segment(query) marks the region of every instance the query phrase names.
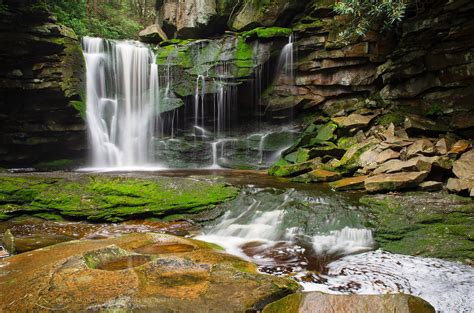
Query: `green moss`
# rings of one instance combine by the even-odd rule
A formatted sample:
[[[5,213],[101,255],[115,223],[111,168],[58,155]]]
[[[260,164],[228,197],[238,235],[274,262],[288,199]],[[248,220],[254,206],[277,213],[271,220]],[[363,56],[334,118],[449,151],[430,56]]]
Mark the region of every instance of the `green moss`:
[[[266,39],[278,37],[287,37],[291,35],[292,31],[293,30],[289,28],[277,27],[269,27],[267,28],[263,27],[259,27],[240,34],[243,38],[247,40],[252,39]]]
[[[356,144],[357,144],[357,139],[354,137],[342,137],[338,139],[337,143],[337,147],[342,149],[347,150],[352,146]]]
[[[404,124],[405,116],[401,114],[397,113],[389,113],[377,118],[376,123],[378,125],[387,126],[392,123],[396,126],[401,126]]]
[[[236,44],[234,57],[235,59],[235,65],[239,67],[240,68],[248,68],[252,69],[254,65],[253,58],[253,50],[251,45],[247,43],[244,39],[239,37],[237,40]]]
[[[65,219],[60,215],[52,213],[36,213],[38,214],[33,214],[34,217],[37,217],[46,220],[57,221],[61,221]]]
[[[163,218],[180,214],[191,214],[204,211],[224,201],[234,198],[238,194],[238,189],[221,184],[177,178],[130,179],[132,178],[112,177],[82,176],[74,179],[65,178],[49,179],[38,177],[10,177],[0,176],[0,218],[6,219],[23,214],[49,213],[69,217],[117,222],[138,217],[156,217]]]
[[[264,308],[263,313],[297,313],[301,311],[299,309],[304,297],[303,293],[297,293],[295,294],[289,295],[277,301],[273,302],[269,304]]]
[[[64,159],[59,159],[61,160],[56,160],[52,161],[44,162],[39,163],[34,166],[36,169],[41,170],[49,171],[62,170],[71,169],[77,166],[78,161],[76,160]]]
[[[375,229],[375,239],[382,249],[395,253],[436,257],[470,263],[474,258],[474,234],[472,228],[474,221],[474,201],[446,194],[420,193],[407,193],[400,195],[388,195],[366,196],[359,200],[367,206],[367,213],[369,226]]]

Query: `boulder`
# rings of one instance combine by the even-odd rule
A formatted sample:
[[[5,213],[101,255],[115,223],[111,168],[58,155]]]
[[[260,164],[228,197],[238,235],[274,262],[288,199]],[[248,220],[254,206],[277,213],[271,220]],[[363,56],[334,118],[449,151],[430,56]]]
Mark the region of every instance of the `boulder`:
[[[361,190],[364,189],[364,183],[368,176],[357,176],[353,177],[350,177],[341,179],[330,183],[331,188],[332,188],[337,191],[357,190]]]
[[[443,138],[439,140],[438,140],[435,145],[435,150],[438,154],[442,154],[443,155],[448,153],[454,143],[452,139],[447,138]]]
[[[435,309],[427,302],[419,297],[403,294],[365,295],[333,295],[316,292],[309,292],[305,293],[297,293],[286,297],[270,304],[264,308],[263,313],[304,313],[351,312],[358,313],[367,312],[384,312],[429,313],[434,313]]]
[[[429,171],[423,171],[419,172],[406,172],[391,174],[382,174],[373,176],[366,179],[364,185],[365,189],[371,192],[388,191],[392,191],[417,187],[428,175]]]
[[[331,182],[337,180],[341,178],[341,174],[337,172],[330,171],[322,169],[317,169],[310,172],[296,177],[292,179],[292,181],[297,182],[302,182],[306,183],[315,182]]]
[[[36,311],[38,307],[64,311],[115,311],[206,312],[221,308],[234,312],[255,311],[262,310],[268,299],[276,299],[296,291],[300,287],[293,280],[258,273],[255,265],[236,257],[214,250],[215,246],[204,242],[169,235],[150,233],[134,233],[103,240],[78,240],[49,247],[14,256],[0,261],[0,274],[2,278],[2,291],[0,295],[0,312]]]
[[[262,1],[258,0],[243,0],[241,6],[235,6],[235,2],[230,2],[234,7],[238,7],[238,9],[231,17],[228,24],[231,29],[237,31],[246,30],[257,27],[262,26],[266,27],[282,25],[291,20],[295,13],[304,8],[305,4],[309,1],[297,1],[275,0]]]
[[[453,167],[453,172],[458,178],[474,180],[474,149],[469,150],[469,151],[462,154],[460,158],[454,162]]]
[[[447,189],[452,192],[455,193],[460,193],[466,191],[470,191],[474,190],[474,180],[463,179],[453,178],[449,178],[447,184]]]
[[[139,32],[139,37],[141,41],[149,43],[155,43],[155,44],[159,43],[168,39],[168,38],[165,32],[161,29],[160,25],[156,24],[154,24],[147,27],[143,30]]]
[[[318,160],[303,162],[301,163],[291,164],[283,160],[281,160],[273,165],[273,166],[268,169],[268,174],[272,176],[287,177],[291,177],[300,175],[311,171],[315,169],[320,165],[320,161]]]

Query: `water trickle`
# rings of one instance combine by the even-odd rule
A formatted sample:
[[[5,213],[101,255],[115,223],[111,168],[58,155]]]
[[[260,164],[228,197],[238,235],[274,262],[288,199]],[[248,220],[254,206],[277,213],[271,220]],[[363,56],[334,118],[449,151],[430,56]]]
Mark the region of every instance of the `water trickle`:
[[[286,85],[294,85],[295,80],[294,69],[294,36],[293,34],[288,37],[288,43],[284,46],[280,55],[278,66],[279,71],[281,76],[283,74],[283,79]]]
[[[152,157],[151,140],[159,120],[156,113],[159,108],[159,92],[158,69],[154,61],[155,57],[149,48],[137,42],[125,41],[111,41],[99,38],[84,37],[82,43],[87,69],[87,119],[92,151],[92,165],[99,167],[112,167],[145,165],[153,161]]]

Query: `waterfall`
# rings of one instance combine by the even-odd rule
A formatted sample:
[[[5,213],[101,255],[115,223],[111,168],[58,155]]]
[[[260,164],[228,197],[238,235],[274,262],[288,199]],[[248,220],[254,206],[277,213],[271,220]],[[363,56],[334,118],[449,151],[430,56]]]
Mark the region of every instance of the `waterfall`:
[[[87,122],[92,151],[92,166],[97,167],[120,167],[145,165],[153,161],[152,139],[160,119],[156,117],[159,110],[159,90],[158,67],[155,61],[155,57],[149,48],[137,42],[127,41],[112,41],[99,38],[84,37],[82,41],[87,73]]]
[[[279,73],[284,76],[285,83],[288,85],[294,85],[295,80],[294,69],[294,36],[293,34],[288,37],[288,42],[283,48],[279,58],[278,69]]]

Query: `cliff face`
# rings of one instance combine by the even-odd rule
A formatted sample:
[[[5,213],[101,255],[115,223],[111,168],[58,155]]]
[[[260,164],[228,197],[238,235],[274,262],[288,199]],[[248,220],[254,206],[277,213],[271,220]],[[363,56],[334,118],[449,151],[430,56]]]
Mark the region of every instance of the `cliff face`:
[[[40,161],[56,160],[64,158],[72,159],[83,158],[86,146],[85,124],[80,112],[85,112],[81,96],[84,62],[78,39],[74,32],[66,27],[55,24],[55,20],[46,12],[23,1],[6,1],[7,10],[1,12],[0,33],[0,62],[2,66],[0,72],[0,114],[2,121],[0,128],[0,164],[7,166],[32,165]]]
[[[380,97],[388,104],[393,105],[393,111],[422,114],[436,120],[444,127],[465,137],[474,138],[474,104],[472,100],[474,96],[474,2],[467,0],[455,0],[453,1],[435,1],[417,16],[409,19],[404,23],[400,39],[393,53],[388,57],[387,62],[380,66],[377,71],[377,75],[381,80]]]

